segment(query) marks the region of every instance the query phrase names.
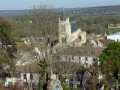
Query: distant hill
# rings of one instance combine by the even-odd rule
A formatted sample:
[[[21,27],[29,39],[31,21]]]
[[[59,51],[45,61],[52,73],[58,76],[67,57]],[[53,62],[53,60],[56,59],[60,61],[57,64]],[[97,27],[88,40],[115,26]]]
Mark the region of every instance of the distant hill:
[[[19,17],[26,14],[29,14],[29,10],[0,10],[0,16],[7,17]]]
[[[115,5],[117,6],[106,6],[96,7],[82,8],[65,8],[66,12],[68,16],[87,16],[88,14],[88,16],[92,15],[90,16],[103,15],[120,15],[120,5]],[[0,10],[0,16],[9,17],[19,17],[26,14],[29,14],[29,10]],[[60,8],[57,10],[61,11],[64,9]]]
[[[93,15],[120,15],[120,5],[115,5],[117,6],[104,6],[96,7],[82,8],[75,8],[70,11],[69,11],[66,13],[70,16],[80,16]]]

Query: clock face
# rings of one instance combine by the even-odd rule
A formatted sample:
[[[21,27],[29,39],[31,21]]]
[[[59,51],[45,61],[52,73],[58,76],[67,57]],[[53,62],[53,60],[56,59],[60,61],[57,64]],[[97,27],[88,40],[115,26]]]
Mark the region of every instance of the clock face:
[[[60,88],[60,84],[59,86],[58,84],[54,86],[54,90],[59,90]]]

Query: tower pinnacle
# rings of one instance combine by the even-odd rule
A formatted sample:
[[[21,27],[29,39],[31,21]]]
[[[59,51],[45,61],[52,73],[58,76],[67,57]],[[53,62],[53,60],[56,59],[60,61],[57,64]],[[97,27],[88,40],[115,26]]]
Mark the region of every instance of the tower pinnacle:
[[[65,10],[63,7],[62,17],[62,21],[66,21],[66,17]]]

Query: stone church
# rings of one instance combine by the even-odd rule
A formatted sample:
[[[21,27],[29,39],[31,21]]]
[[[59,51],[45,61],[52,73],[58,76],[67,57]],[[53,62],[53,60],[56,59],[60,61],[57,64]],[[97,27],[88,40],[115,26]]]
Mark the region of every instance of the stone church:
[[[66,11],[63,11],[62,16],[63,17],[59,19],[59,45],[66,45],[64,44],[68,45],[71,44],[69,45],[80,46],[83,44],[81,43],[86,43],[86,32],[85,31],[81,31],[81,30],[78,26],[76,22],[76,21],[71,22],[69,21],[69,17],[66,17],[65,12]]]

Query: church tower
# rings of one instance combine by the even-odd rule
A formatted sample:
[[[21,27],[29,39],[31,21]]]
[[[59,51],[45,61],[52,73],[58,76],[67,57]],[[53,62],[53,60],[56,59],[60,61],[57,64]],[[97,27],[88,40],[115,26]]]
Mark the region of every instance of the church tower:
[[[59,45],[66,45],[71,44],[76,46],[80,46],[83,44],[81,43],[86,43],[86,32],[85,31],[81,31],[81,30],[77,24],[76,21],[72,21],[72,22],[69,21],[69,17],[66,17],[65,12],[65,10],[63,10],[62,16],[59,20]]]
[[[64,11],[63,9],[62,16],[59,20],[59,45],[65,45],[70,43],[71,30],[71,26],[69,21],[69,17],[66,17],[65,13],[65,9]]]

